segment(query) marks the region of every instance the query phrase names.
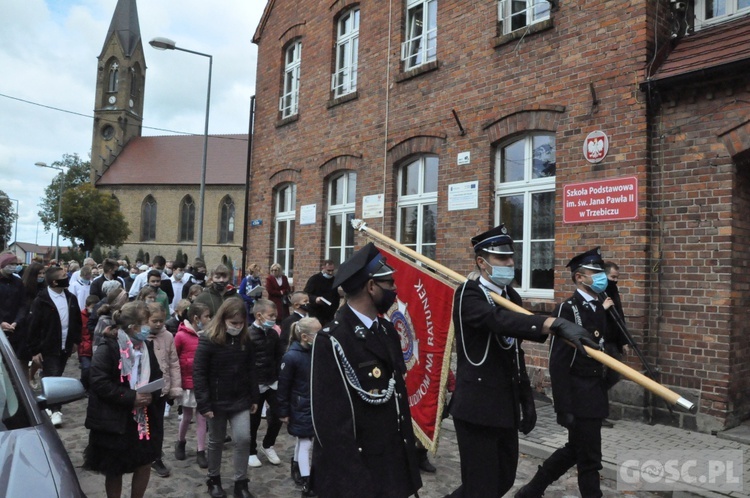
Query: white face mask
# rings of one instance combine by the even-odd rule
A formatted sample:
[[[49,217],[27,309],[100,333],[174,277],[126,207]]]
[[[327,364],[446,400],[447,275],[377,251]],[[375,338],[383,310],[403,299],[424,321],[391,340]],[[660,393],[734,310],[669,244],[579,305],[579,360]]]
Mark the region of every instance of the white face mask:
[[[241,333],[242,329],[243,328],[235,328],[228,325],[227,326],[227,333],[232,336],[237,336]]]

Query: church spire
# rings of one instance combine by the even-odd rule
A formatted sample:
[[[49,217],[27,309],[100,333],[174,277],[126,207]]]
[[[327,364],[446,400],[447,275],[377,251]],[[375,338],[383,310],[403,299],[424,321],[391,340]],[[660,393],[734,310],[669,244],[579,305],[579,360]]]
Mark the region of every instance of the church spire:
[[[133,53],[141,38],[136,2],[136,0],[118,0],[102,50],[102,54],[106,51],[112,35],[116,34],[122,47],[125,56],[130,57]]]

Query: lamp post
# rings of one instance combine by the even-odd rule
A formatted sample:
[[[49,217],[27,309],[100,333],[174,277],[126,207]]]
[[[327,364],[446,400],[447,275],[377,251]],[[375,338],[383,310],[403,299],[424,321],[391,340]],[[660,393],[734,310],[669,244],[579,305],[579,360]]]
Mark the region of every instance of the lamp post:
[[[202,160],[199,199],[198,240],[197,238],[197,257],[202,257],[203,241],[203,227],[205,196],[205,191],[207,160],[207,151],[209,118],[212,68],[212,55],[177,47],[176,42],[167,38],[158,37],[151,40],[149,43],[153,48],[160,50],[176,50],[206,57],[209,59],[208,81],[206,101],[205,121],[203,147],[203,156]]]
[[[5,198],[6,198],[10,201],[15,201],[16,203],[16,216],[14,234],[14,242],[17,242],[17,230],[18,226],[19,208],[19,200],[11,198],[5,194],[1,195],[0,194],[0,199]]]
[[[61,213],[61,209],[63,192],[64,174],[61,177],[59,189],[58,209],[57,216],[57,227],[56,246],[55,259],[59,262],[59,248],[60,250],[59,241],[60,231]],[[36,162],[35,165],[39,167],[54,169],[64,173],[64,169],[62,167],[53,165],[48,165],[44,162]]]

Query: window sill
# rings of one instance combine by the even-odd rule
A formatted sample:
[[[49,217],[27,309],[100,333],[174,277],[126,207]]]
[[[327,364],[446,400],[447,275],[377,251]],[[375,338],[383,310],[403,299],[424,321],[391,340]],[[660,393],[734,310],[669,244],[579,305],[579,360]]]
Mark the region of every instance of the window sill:
[[[400,83],[416,77],[428,72],[430,72],[439,69],[439,60],[434,60],[414,68],[407,71],[404,71],[397,75],[395,79],[396,83]]]
[[[545,20],[517,30],[507,34],[494,37],[492,40],[493,47],[497,48],[508,43],[519,39],[525,36],[545,31],[554,27],[553,19],[551,18]]]
[[[326,107],[329,109],[336,106],[343,104],[350,101],[358,99],[358,90],[353,92],[349,93],[336,98],[332,98],[327,102]]]
[[[297,114],[278,120],[275,124],[276,128],[282,127],[291,123],[295,122],[299,119],[299,115],[297,112]]]

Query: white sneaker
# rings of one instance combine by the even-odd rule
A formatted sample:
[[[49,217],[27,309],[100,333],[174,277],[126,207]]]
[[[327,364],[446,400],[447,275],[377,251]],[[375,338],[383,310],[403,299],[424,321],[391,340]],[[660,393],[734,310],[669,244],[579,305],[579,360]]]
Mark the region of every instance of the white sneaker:
[[[257,455],[250,455],[248,461],[248,466],[251,467],[257,468],[262,466],[262,464]]]
[[[59,411],[55,411],[57,412],[53,412],[50,418],[52,423],[55,427],[60,427],[62,424],[62,413]]]
[[[169,404],[166,404],[165,407],[164,414],[164,418],[168,418],[170,414],[170,408],[171,408]]]
[[[280,459],[275,451],[273,447],[269,448],[263,448],[261,445],[260,450],[266,457],[270,463],[274,465],[278,465],[281,463]]]

